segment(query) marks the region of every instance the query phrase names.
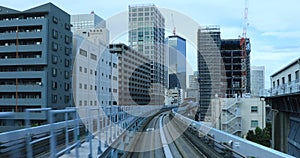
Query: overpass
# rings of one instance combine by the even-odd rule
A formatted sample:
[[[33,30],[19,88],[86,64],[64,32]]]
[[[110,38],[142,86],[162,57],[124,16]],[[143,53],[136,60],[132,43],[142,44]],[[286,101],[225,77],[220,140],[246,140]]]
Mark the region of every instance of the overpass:
[[[197,122],[186,117],[181,114],[189,109],[183,108],[159,106],[111,106],[109,107],[87,108],[82,109],[76,108],[68,108],[63,110],[39,109],[39,112],[47,113],[50,123],[34,127],[30,127],[30,120],[26,120],[27,126],[22,129],[0,133],[0,157],[49,157],[53,158],[58,157],[85,157],[89,158],[96,157],[186,157],[279,157],[293,157],[283,153],[254,143],[241,138],[216,129],[212,128],[201,122]],[[61,121],[56,121],[53,116],[59,114],[65,115],[65,120]],[[13,116],[13,113],[4,113],[3,117]],[[38,112],[28,110],[27,113],[34,112]]]

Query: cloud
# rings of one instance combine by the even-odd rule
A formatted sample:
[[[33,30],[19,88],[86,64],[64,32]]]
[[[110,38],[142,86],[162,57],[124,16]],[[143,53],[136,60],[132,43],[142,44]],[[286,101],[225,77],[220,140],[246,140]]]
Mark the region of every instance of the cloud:
[[[265,32],[261,35],[264,36],[268,36],[275,37],[283,39],[290,38],[295,38],[299,39],[300,35],[300,30],[296,31],[285,31],[269,32]]]

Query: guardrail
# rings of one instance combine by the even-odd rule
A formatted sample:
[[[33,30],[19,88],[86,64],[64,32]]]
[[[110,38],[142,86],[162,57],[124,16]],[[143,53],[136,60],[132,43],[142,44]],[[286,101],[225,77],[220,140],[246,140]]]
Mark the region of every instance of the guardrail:
[[[280,152],[275,150],[247,140],[231,134],[213,128],[201,122],[198,122],[190,119],[178,113],[173,109],[171,114],[176,120],[186,125],[189,125],[192,129],[196,131],[196,136],[200,137],[204,136],[211,141],[213,141],[214,146],[217,148],[224,148],[225,150],[229,150],[232,154],[233,157],[262,157],[283,158],[292,158],[293,156]]]
[[[25,156],[29,158],[39,155],[50,157],[52,158],[61,156],[61,155],[70,153],[71,150],[75,149],[75,157],[79,157],[79,153],[78,150],[83,142],[89,143],[89,150],[85,150],[89,157],[94,157],[92,149],[94,145],[92,139],[98,137],[97,148],[97,156],[102,154],[103,147],[107,147],[112,142],[114,138],[118,137],[131,123],[137,120],[134,118],[142,117],[145,112],[159,109],[163,106],[108,106],[106,107],[94,107],[76,108],[72,107],[61,110],[53,110],[48,108],[34,109],[27,109],[26,112],[27,118],[30,118],[30,112],[38,112],[45,113],[48,118],[48,124],[35,127],[30,127],[30,119],[24,120],[27,125],[23,129],[0,133],[0,157],[23,157]],[[16,113],[1,113],[0,119],[12,118]],[[101,133],[105,133],[105,143],[102,143],[101,137]],[[55,115],[59,115],[57,122]]]

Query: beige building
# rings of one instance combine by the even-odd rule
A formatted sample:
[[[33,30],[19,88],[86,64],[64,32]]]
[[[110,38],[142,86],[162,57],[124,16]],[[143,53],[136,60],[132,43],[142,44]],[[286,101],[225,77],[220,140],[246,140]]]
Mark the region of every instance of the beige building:
[[[150,91],[151,84],[150,71],[150,60],[146,57],[140,53],[134,50],[130,47],[124,44],[110,44],[109,49],[110,53],[118,55],[118,101],[119,105],[145,105],[152,104],[150,99],[152,98]]]

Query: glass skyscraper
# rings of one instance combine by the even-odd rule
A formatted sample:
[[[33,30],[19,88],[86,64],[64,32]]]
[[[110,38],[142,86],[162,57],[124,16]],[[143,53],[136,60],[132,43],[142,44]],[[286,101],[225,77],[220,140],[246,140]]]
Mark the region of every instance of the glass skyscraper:
[[[169,56],[169,87],[167,88],[172,89],[173,89],[177,87],[179,89],[186,89],[186,40],[179,36],[175,35],[173,36],[169,36],[166,41],[166,45],[168,46]]]
[[[161,105],[164,104],[164,93],[165,79],[164,71],[165,67],[164,58],[164,49],[165,23],[165,19],[155,5],[139,5],[135,6],[129,6],[129,46],[141,53],[150,60],[151,70],[151,83],[152,85],[150,89],[151,100],[151,104]]]

